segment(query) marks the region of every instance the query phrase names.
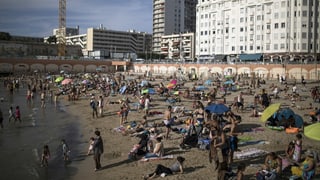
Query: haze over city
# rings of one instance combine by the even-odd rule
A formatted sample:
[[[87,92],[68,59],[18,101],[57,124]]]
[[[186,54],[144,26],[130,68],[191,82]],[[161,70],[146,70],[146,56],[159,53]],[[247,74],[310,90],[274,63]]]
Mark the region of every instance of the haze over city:
[[[80,26],[80,33],[86,33],[86,29],[92,27],[97,27],[101,24],[108,29],[125,31],[131,29],[138,31],[152,33],[152,1],[144,0],[93,0],[89,1],[83,0],[67,0],[67,16],[66,21],[67,27],[73,27]],[[58,28],[58,13],[59,1],[43,0],[29,0],[25,1],[17,0],[0,0],[0,31],[4,32],[8,32],[13,35],[41,37],[52,35],[52,31],[54,28]]]

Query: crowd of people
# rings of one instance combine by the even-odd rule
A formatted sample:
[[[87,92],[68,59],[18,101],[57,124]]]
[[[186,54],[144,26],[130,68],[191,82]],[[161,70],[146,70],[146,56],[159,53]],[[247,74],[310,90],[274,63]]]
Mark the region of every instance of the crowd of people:
[[[232,168],[236,163],[237,171],[232,175],[239,180],[244,179],[246,164],[234,162],[234,153],[239,150],[238,146],[239,138],[244,132],[238,126],[242,123],[241,114],[249,108],[252,113],[251,117],[259,117],[266,108],[276,99],[287,98],[292,102],[291,107],[296,107],[301,98],[298,88],[294,83],[290,92],[287,82],[281,79],[280,86],[273,84],[269,87],[256,89],[266,82],[259,78],[248,81],[244,75],[233,76],[230,80],[242,87],[241,92],[238,88],[234,89],[232,84],[225,84],[223,75],[217,75],[214,82],[208,90],[198,90],[196,86],[205,84],[199,81],[194,83],[192,87],[184,87],[185,83],[176,83],[169,87],[162,83],[152,84],[152,79],[146,81],[147,77],[138,76],[138,78],[126,79],[131,76],[118,74],[103,76],[97,74],[91,75],[85,83],[81,76],[71,76],[73,83],[62,85],[51,87],[48,79],[37,80],[33,78],[27,86],[26,100],[29,104],[40,90],[41,108],[45,108],[48,96],[56,105],[60,96],[64,96],[70,101],[75,101],[83,97],[89,101],[93,119],[102,118],[108,113],[107,104],[111,104],[119,107],[118,115],[120,119],[119,124],[123,131],[139,138],[138,142],[129,153],[130,158],[145,158],[164,157],[166,148],[162,140],[171,140],[171,133],[176,133],[182,135],[176,145],[182,150],[199,147],[200,140],[207,140],[204,149],[208,150],[209,160],[217,174],[217,180],[223,180],[232,173]],[[308,153],[302,162],[302,134],[297,134],[296,138],[285,151],[286,155],[285,159],[289,161],[294,175],[298,175],[296,167],[303,166],[301,176],[310,179],[315,175],[308,171],[314,171],[316,166],[310,158],[316,159]],[[265,158],[264,166],[257,173],[257,178],[281,177],[283,169],[283,158],[271,151]],[[178,156],[171,168],[159,164],[151,174],[146,175],[143,179],[151,179],[157,176],[164,176],[176,173],[183,173],[185,157]],[[101,169],[101,155],[104,151],[103,141],[99,130],[95,130],[95,137],[91,137],[87,155],[93,154],[96,171]],[[153,93],[169,104],[165,109],[158,113],[163,115],[161,122],[152,122],[147,120],[153,115],[151,110],[155,109]],[[312,103],[319,101],[319,91],[317,86],[310,91],[313,100],[310,106],[310,111],[315,111],[314,115],[315,121],[320,122],[320,112]],[[21,121],[21,113],[18,105],[14,112],[13,107],[9,107],[9,121]],[[47,166],[50,156],[49,145],[44,145],[41,160],[41,166]],[[229,109],[221,113],[214,113],[205,108],[214,104],[223,104]],[[64,139],[61,143],[64,161],[70,161],[70,150]],[[141,114],[141,122],[130,122],[128,118],[134,109]],[[180,107],[176,104],[184,100],[194,103],[189,107]],[[234,92],[238,94],[231,103],[227,102],[225,98]],[[14,87],[18,87],[18,85],[7,82],[6,86],[10,92]],[[253,96],[253,102],[244,97],[248,95]],[[0,122],[4,120],[0,109]],[[118,101],[111,100],[119,97]],[[168,79],[177,79],[174,76]],[[166,132],[161,132],[162,127]]]

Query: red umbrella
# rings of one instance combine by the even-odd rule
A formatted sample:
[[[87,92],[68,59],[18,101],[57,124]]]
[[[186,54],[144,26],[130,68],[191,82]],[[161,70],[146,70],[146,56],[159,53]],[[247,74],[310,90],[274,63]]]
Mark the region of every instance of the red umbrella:
[[[172,84],[176,85],[177,84],[177,80],[175,79],[174,79],[170,81],[170,84]]]

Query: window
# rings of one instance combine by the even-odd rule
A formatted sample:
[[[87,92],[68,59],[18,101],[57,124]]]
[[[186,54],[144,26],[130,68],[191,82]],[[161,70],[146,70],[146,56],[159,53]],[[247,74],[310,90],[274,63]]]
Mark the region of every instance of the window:
[[[306,24],[302,24],[302,27],[305,28],[308,26]]]
[[[260,50],[261,49],[260,46],[257,46],[257,50]]]
[[[307,6],[308,4],[308,0],[303,0],[302,4],[304,5],[302,6]]]
[[[231,50],[234,51],[235,51],[235,46],[232,46]]]
[[[285,23],[283,23],[285,22],[281,23],[281,28],[285,28]]]
[[[256,40],[260,40],[260,35],[257,35],[256,38]]]
[[[285,49],[285,44],[283,43],[281,44],[280,45],[280,49]]]
[[[303,17],[307,17],[308,13],[307,11],[302,11],[302,15]]]
[[[274,18],[277,19],[279,18],[279,13],[274,13]]]
[[[278,38],[278,34],[276,32],[274,35],[274,39],[277,40]]]
[[[278,25],[280,24],[276,23],[274,25],[275,30],[276,29],[278,29]]]
[[[302,50],[306,50],[307,48],[307,44],[306,43],[302,43]]]
[[[274,44],[274,50],[278,50],[278,44]]]
[[[260,21],[261,19],[261,15],[258,15],[257,17],[257,21]]]
[[[306,32],[302,32],[302,39],[306,39],[307,37],[307,33]]]
[[[253,46],[250,46],[250,50],[253,50]]]
[[[244,30],[242,26],[240,29],[240,32],[244,32],[242,31]]]
[[[266,44],[266,50],[270,50],[270,44]]]
[[[271,28],[270,24],[267,24],[267,29],[270,30]]]
[[[286,6],[286,2],[284,1],[281,2],[281,7],[285,7]]]
[[[244,22],[244,18],[242,16],[240,19],[240,22]]]
[[[243,46],[240,46],[240,50],[242,51],[243,50]]]

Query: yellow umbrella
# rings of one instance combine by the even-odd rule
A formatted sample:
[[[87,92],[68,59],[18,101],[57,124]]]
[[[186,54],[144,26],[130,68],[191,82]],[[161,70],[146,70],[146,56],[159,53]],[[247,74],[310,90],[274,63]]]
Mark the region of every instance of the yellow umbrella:
[[[55,79],[56,84],[57,83],[61,82],[64,78],[65,77],[59,77]]]
[[[305,127],[304,130],[304,135],[309,138],[315,140],[320,141],[320,123],[316,123]]]
[[[274,103],[276,104],[272,104],[266,108],[263,112],[261,116],[261,120],[262,122],[266,122],[269,118],[270,117],[278,110],[279,110],[279,109],[281,105],[280,103]]]

